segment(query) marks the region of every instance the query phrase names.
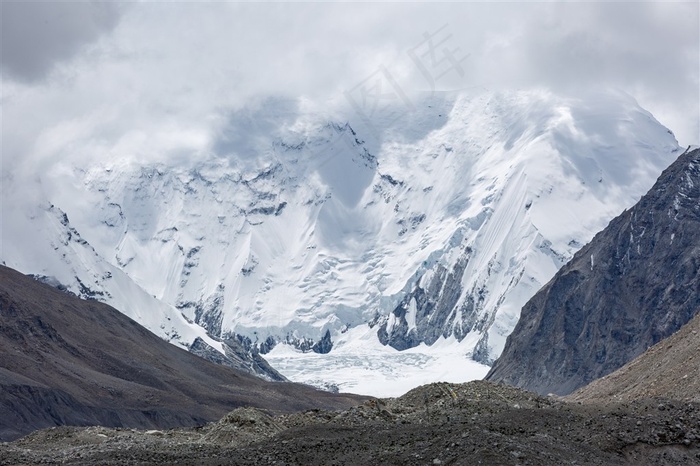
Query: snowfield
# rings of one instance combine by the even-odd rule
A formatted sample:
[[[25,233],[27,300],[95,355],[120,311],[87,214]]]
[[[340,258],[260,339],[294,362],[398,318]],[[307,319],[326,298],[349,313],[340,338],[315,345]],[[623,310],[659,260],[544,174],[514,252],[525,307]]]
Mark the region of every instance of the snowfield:
[[[271,364],[292,380],[380,396],[398,395],[417,385],[438,380],[460,382],[483,377],[517,321],[521,307],[583,245],[613,217],[633,205],[680,152],[675,136],[625,94],[608,93],[577,99],[536,91],[448,93],[420,97],[413,112],[376,111],[369,123],[353,114],[311,112],[271,99],[258,107],[231,113],[206,154],[173,164],[143,164],[134,158],[97,161],[88,166],[64,166],[59,170],[3,184],[2,262],[23,272],[52,277],[79,295],[106,301],[165,339],[186,347],[199,336],[218,349],[220,338],[236,334],[262,345]],[[327,355],[307,350],[328,332],[334,345]]]
[[[356,393],[379,397],[397,397],[418,386],[438,381],[457,383],[483,379],[490,367],[469,359],[460,344],[453,338],[440,340],[429,347],[424,344],[402,351],[379,344],[374,331],[364,326],[359,326],[339,337],[333,350],[327,354],[300,351],[290,345],[280,344],[265,356],[268,362],[290,380],[315,386],[320,388],[347,393]]]

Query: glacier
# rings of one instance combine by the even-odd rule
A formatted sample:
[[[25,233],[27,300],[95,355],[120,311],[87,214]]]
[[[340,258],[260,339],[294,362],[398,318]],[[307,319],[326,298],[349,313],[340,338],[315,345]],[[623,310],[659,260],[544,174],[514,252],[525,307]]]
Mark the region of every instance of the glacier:
[[[376,113],[370,122],[351,113],[309,111],[279,99],[268,99],[264,105],[228,113],[207,154],[157,163],[122,157],[71,165],[26,179],[3,176],[2,263],[26,273],[52,278],[79,296],[106,301],[170,342],[189,348],[198,337],[220,352],[222,339],[235,337],[260,350],[275,367],[292,380],[377,395],[390,395],[439,378],[459,382],[483,377],[517,322],[522,305],[613,217],[633,205],[680,152],[675,136],[626,94],[613,91],[573,98],[542,90],[429,93],[415,99],[415,110]]]

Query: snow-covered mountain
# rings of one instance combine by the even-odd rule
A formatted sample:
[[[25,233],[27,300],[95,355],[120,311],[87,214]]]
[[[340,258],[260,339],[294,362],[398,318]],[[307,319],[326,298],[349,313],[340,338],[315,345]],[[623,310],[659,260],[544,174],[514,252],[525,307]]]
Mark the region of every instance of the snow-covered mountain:
[[[26,184],[35,194],[28,198],[20,190],[3,188],[2,262],[26,273],[52,277],[77,294],[106,301],[163,337],[188,347],[199,337],[221,351],[220,339],[235,336],[267,352],[279,342],[290,343],[295,351],[275,349],[270,356],[273,362],[308,361],[303,351],[323,352],[338,370],[333,354],[351,354],[359,338],[373,349],[382,344],[400,350],[435,347],[487,365],[499,355],[524,303],[583,245],[613,217],[633,205],[680,152],[674,136],[629,96],[608,93],[577,100],[541,91],[440,94],[418,99],[414,110],[366,122],[354,115],[307,113],[274,98],[251,110],[232,113],[208,156],[170,164],[113,160],[70,166]],[[319,367],[313,378],[333,383],[333,375]]]

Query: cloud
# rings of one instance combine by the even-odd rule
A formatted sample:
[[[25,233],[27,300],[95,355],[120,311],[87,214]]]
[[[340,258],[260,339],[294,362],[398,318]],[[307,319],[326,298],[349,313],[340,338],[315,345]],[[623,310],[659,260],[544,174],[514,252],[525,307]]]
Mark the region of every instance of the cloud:
[[[0,25],[2,48],[1,61],[3,73],[20,80],[37,81],[44,79],[56,63],[71,58],[84,47],[115,27],[123,10],[122,5],[115,3],[99,2],[69,2],[3,1],[1,6]]]
[[[488,50],[488,59],[482,54],[480,64],[475,67],[484,81],[495,80],[505,87],[522,86],[540,86],[565,92],[572,92],[611,88],[620,89],[632,95],[662,122],[673,129],[681,143],[700,143],[700,83],[697,78],[700,67],[700,36],[698,30],[698,4],[651,2],[588,3],[546,4],[530,8],[530,17],[519,25],[503,29],[493,34],[499,38]]]
[[[3,6],[3,65],[2,126],[3,172],[21,167],[27,172],[41,172],[65,160],[124,157],[142,160],[182,160],[216,150],[232,151],[232,145],[245,143],[245,130],[268,97],[301,99],[291,107],[357,118],[345,94],[373,76],[386,76],[407,95],[420,90],[447,90],[480,86],[493,89],[540,87],[573,94],[609,88],[624,89],[674,131],[682,144],[700,143],[698,3],[648,3],[370,3],[157,3],[131,4],[129,8],[116,9],[103,3],[46,3]],[[449,61],[432,62],[446,57],[445,48],[461,67],[450,68]],[[23,16],[29,26],[26,33],[14,23]],[[268,127],[264,120],[255,129]]]

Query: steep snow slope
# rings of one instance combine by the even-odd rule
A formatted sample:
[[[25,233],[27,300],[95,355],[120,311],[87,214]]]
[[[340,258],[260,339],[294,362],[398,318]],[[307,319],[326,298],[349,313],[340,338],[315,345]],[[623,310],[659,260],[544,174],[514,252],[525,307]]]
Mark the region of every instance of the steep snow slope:
[[[537,91],[505,93],[441,94],[416,100],[416,110],[373,115],[370,128],[361,118],[307,113],[272,100],[255,111],[232,112],[210,155],[188,164],[145,164],[115,160],[44,175],[40,183],[50,202],[67,213],[71,224],[94,251],[95,258],[72,265],[59,260],[67,245],[57,243],[40,216],[2,226],[16,237],[41,233],[36,242],[57,245],[57,250],[38,253],[26,241],[12,240],[18,248],[3,248],[2,261],[24,272],[55,276],[73,291],[82,291],[76,278],[91,273],[84,285],[129,314],[154,329],[167,322],[159,334],[172,340],[171,322],[183,321],[176,330],[184,345],[201,332],[188,323],[197,323],[213,338],[240,334],[267,351],[277,342],[288,342],[302,350],[328,351],[334,342],[346,341],[349,328],[364,336],[369,329],[380,342],[399,350],[429,346],[445,338],[457,353],[487,364],[499,355],[524,303],[611,218],[634,203],[678,153],[675,137],[630,98],[619,94],[592,95],[584,101]],[[130,296],[135,285],[154,304],[136,309]],[[304,352],[279,352],[289,361],[305,364]],[[102,269],[126,280],[104,279]]]
[[[122,270],[104,260],[71,225],[66,214],[53,204],[43,203],[29,206],[23,203],[4,202],[12,193],[3,193],[3,230],[2,259],[5,264],[23,264],[26,272],[34,274],[47,283],[64,286],[74,293],[86,299],[96,299],[117,306],[121,312],[140,323],[151,331],[172,342],[187,347],[198,337],[204,339],[208,344],[221,351],[221,344],[207,335],[205,330],[184,318],[177,310],[148,294]]]

